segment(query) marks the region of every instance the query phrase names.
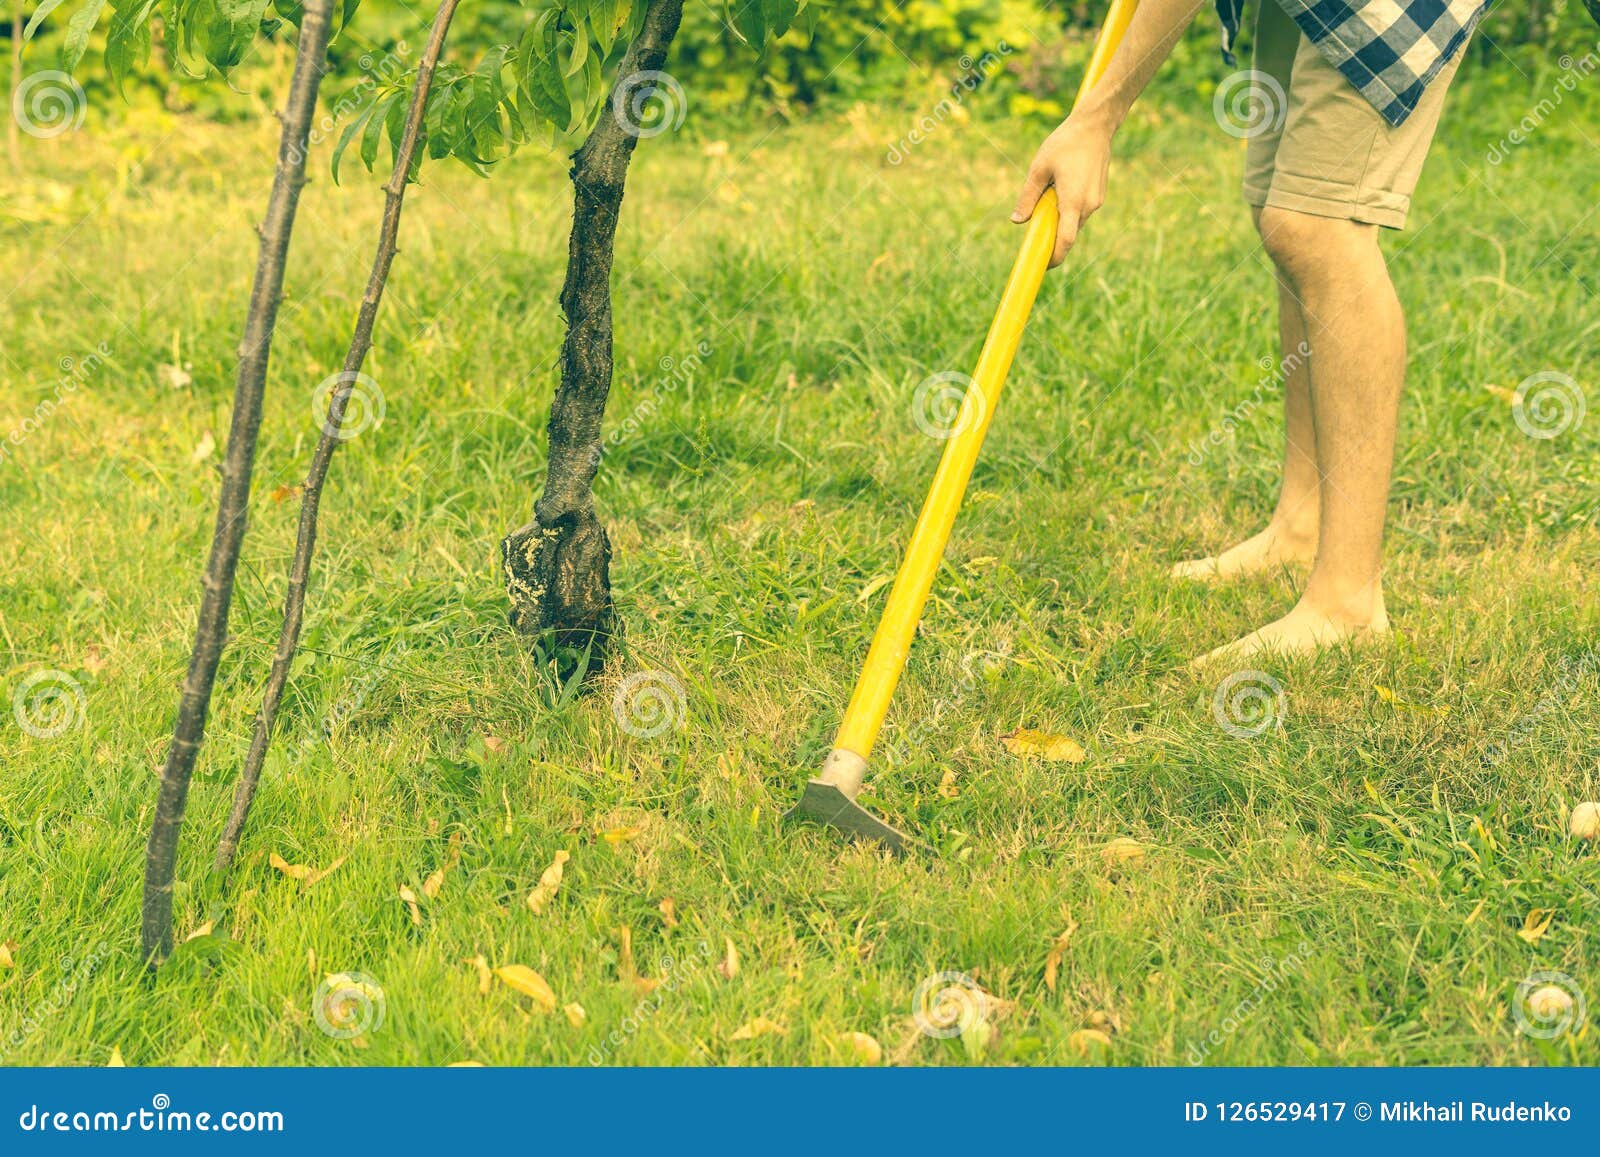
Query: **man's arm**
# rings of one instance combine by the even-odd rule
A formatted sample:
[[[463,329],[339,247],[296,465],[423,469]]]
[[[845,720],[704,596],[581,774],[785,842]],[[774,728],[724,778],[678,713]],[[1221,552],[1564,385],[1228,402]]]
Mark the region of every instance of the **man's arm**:
[[[1063,123],[1043,142],[1031,165],[1011,220],[1020,223],[1027,221],[1045,188],[1055,186],[1061,215],[1051,267],[1060,264],[1072,246],[1083,223],[1102,205],[1105,196],[1112,139],[1131,107],[1207,0],[1141,0],[1121,43],[1105,73]]]

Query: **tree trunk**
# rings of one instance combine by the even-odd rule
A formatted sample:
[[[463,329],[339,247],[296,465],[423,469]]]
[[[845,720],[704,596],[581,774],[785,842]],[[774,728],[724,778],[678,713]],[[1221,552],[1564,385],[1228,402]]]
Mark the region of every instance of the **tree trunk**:
[[[280,635],[247,758],[236,787],[233,805],[216,853],[215,868],[225,873],[231,866],[255,793],[303,623],[306,588],[315,547],[320,499],[333,454],[340,444],[348,400],[371,345],[375,320],[395,254],[399,226],[408,179],[425,136],[424,115],[437,61],[459,0],[441,0],[420,63],[393,170],[385,187],[385,207],[369,278],[337,385],[330,395],[327,413],[303,490],[296,546],[291,565]]]
[[[609,101],[605,112],[573,160],[574,212],[565,279],[559,302],[568,325],[560,356],[560,378],[548,424],[549,452],[544,492],[535,505],[533,521],[509,533],[501,544],[512,626],[522,634],[552,638],[558,647],[592,647],[592,658],[603,663],[612,637],[619,628],[611,597],[609,570],[612,546],[596,512],[592,484],[602,453],[601,426],[613,372],[613,324],[610,282],[615,236],[628,168],[640,132],[628,126],[616,101]],[[651,0],[640,33],[621,61],[613,95],[637,87],[639,75],[660,70],[681,21],[684,0]]]
[[[284,108],[278,157],[266,215],[260,230],[260,247],[236,375],[236,387],[213,541],[204,577],[198,624],[173,736],[161,777],[157,803],[148,843],[141,932],[143,954],[149,966],[158,963],[172,948],[172,891],[178,841],[197,754],[202,741],[218,664],[225,641],[235,574],[247,520],[250,489],[270,351],[299,196],[304,183],[308,134],[326,61],[332,0],[306,0],[288,97]]]

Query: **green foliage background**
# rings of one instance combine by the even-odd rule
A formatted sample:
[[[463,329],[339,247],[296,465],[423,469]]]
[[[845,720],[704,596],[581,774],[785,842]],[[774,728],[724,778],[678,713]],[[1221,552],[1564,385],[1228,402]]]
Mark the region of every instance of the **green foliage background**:
[[[1026,0],[816,0],[790,31],[758,57],[733,29],[725,4],[690,0],[669,67],[684,86],[697,119],[792,119],[842,101],[920,104],[972,72],[987,52],[1000,62],[971,96],[973,110],[1050,120],[1063,116],[1105,6],[1083,0],[1059,3]],[[215,83],[192,52],[175,55],[158,34],[148,61],[117,61],[128,76],[127,97],[222,120],[256,115],[280,93],[290,54],[292,29],[268,13],[262,36],[240,48],[226,85]],[[1477,67],[1469,69],[1462,86],[1484,102],[1533,90],[1562,54],[1591,51],[1600,35],[1578,0],[1534,0],[1522,5],[1498,5],[1486,16],[1470,50]],[[330,99],[360,84],[372,67],[401,45],[418,52],[432,11],[411,0],[364,0],[331,49]],[[463,5],[452,33],[451,60],[470,69],[498,44],[515,44],[541,6],[497,2]],[[1167,66],[1165,89],[1209,100],[1217,82],[1232,69],[1219,57],[1216,16],[1203,11]],[[51,67],[69,37],[68,18],[81,9],[69,0],[47,16],[27,51],[31,68]],[[77,73],[104,116],[118,112],[106,68],[81,67]],[[91,62],[105,52],[109,18],[105,14],[84,42]],[[1250,14],[1247,10],[1241,60],[1248,60]],[[245,3],[232,9],[262,14],[265,5]],[[135,9],[149,0],[126,0]]]

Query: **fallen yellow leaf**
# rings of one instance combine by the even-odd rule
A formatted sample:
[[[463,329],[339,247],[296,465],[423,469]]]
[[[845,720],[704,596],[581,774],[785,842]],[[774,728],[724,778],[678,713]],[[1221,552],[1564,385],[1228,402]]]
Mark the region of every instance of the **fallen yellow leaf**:
[[[466,962],[473,966],[478,976],[478,993],[487,996],[491,989],[493,974],[484,956],[480,954],[467,959]]]
[[[553,1012],[558,1004],[555,994],[547,982],[539,973],[524,965],[513,964],[495,968],[494,973],[504,984],[516,991],[531,998],[541,1012]]]
[[[214,435],[211,430],[206,430],[202,434],[190,457],[191,464],[199,464],[212,456],[216,451],[217,446]]]
[[[1524,924],[1517,934],[1521,939],[1530,944],[1535,944],[1547,933],[1555,914],[1554,910],[1536,909],[1530,911],[1525,918]]]
[[[448,1063],[447,1067],[484,1067],[482,1062],[477,1061],[467,1060]]]
[[[587,1019],[587,1014],[581,1004],[574,1002],[563,1005],[563,1012],[570,1024],[575,1028],[581,1027]]]
[[[634,839],[641,833],[641,829],[633,826],[625,826],[607,830],[602,834],[602,838],[614,847]]]
[[[1109,842],[1101,853],[1103,862],[1109,867],[1134,866],[1142,862],[1146,854],[1145,848],[1136,840],[1126,837],[1120,837]]]
[[[960,794],[959,789],[956,785],[957,775],[954,770],[946,770],[943,774],[937,788],[938,794],[945,799],[956,799]]]
[[[83,668],[92,675],[98,676],[106,670],[109,664],[101,647],[96,644],[91,644],[87,649],[82,662]]]
[[[1112,1045],[1111,1038],[1104,1032],[1097,1029],[1085,1028],[1076,1030],[1069,1035],[1068,1042],[1070,1046],[1081,1055],[1088,1056],[1093,1047],[1097,1046],[1109,1049]]]
[[[1517,391],[1504,387],[1487,383],[1483,388],[1493,396],[1509,404],[1514,404],[1517,399]]]
[[[446,873],[445,869],[441,868],[431,873],[420,887],[423,895],[430,899],[436,898],[442,888]]]
[[[669,929],[674,928],[679,924],[675,914],[675,900],[671,897],[666,897],[658,904],[658,909],[661,914],[664,925]]]
[[[729,1039],[735,1041],[750,1040],[769,1035],[787,1035],[788,1029],[784,1026],[764,1016],[758,1016],[736,1030]]]
[[[184,938],[184,942],[191,941],[209,935],[213,932],[214,925],[214,921],[207,921],[188,934]]]
[[[1065,957],[1071,938],[1079,926],[1068,917],[1066,927],[1055,939],[1047,956],[1045,966],[1045,981],[1047,990],[1053,994],[1057,989],[1059,966]]]
[[[1076,764],[1084,762],[1087,756],[1083,747],[1071,738],[1053,733],[1019,728],[1011,733],[1000,737],[1002,744],[1014,754],[1021,756],[1038,756],[1050,761],[1058,761]]]
[[[489,753],[497,755],[504,753],[508,745],[506,741],[500,737],[490,734],[484,736],[483,740],[485,748]]]
[[[406,885],[400,885],[398,894],[400,899],[406,904],[413,924],[420,927],[422,923],[422,919],[416,893]]]
[[[526,905],[535,915],[541,915],[548,904],[553,898],[563,878],[565,864],[570,858],[570,854],[565,850],[558,850],[552,863],[543,871],[536,886],[526,897]]]
[[[19,943],[13,940],[0,941],[0,968],[12,969],[16,967],[14,954],[20,947]]]
[[[110,1056],[105,1067],[126,1067],[125,1062],[118,1046],[113,1046]]]
[[[341,856],[325,869],[318,870],[308,865],[290,864],[275,852],[269,855],[269,865],[291,879],[299,880],[308,888],[328,876],[344,863],[347,857]]]
[[[724,937],[726,949],[724,959],[717,964],[717,971],[726,978],[731,979],[737,975],[739,970],[739,960],[737,952],[731,938]]]
[[[837,1040],[863,1064],[876,1066],[882,1063],[882,1046],[872,1035],[862,1032],[853,1031],[839,1034]]]

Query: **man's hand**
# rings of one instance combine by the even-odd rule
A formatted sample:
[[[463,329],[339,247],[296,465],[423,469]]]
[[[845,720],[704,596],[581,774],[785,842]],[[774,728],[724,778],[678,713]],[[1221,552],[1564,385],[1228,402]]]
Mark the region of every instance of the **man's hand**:
[[[1013,222],[1023,223],[1028,220],[1045,189],[1054,185],[1060,211],[1060,221],[1050,268],[1059,265],[1072,247],[1082,226],[1104,202],[1111,149],[1111,131],[1070,116],[1042,144],[1033,160],[1012,217]]]

